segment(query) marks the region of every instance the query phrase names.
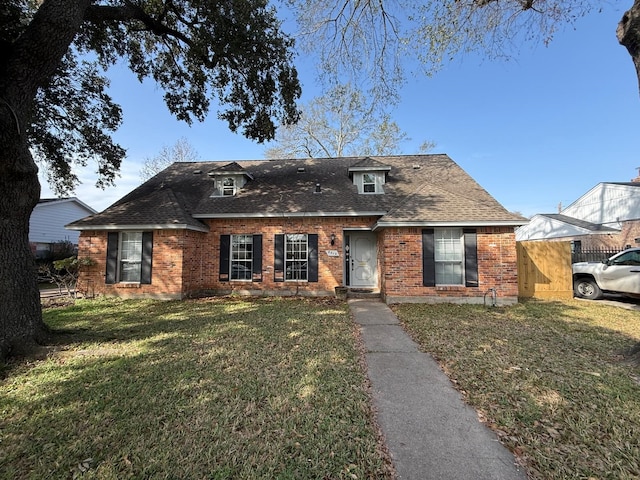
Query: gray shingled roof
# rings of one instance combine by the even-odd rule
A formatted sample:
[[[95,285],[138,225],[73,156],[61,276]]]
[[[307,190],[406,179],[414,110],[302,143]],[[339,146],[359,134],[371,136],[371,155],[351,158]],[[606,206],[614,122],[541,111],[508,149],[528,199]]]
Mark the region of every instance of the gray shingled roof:
[[[605,226],[578,219],[561,214],[541,214],[541,216],[547,217],[567,224],[588,230],[593,232],[604,233],[608,232],[615,233],[619,233],[619,230],[618,230]]]
[[[349,168],[354,169],[369,169],[372,171],[389,170],[390,166],[386,164],[376,160],[370,157],[366,157],[361,160],[352,164]]]
[[[175,163],[102,212],[73,223],[71,229],[110,228],[125,225],[182,225],[201,230],[205,226],[199,219],[243,216],[332,215],[379,215],[379,225],[444,223],[521,225],[528,221],[522,217],[508,212],[453,161],[446,155],[429,155],[332,158],[323,159],[246,161],[230,162],[195,162]],[[390,167],[383,194],[359,194],[349,175],[349,167],[365,165]],[[207,173],[217,169],[238,171],[238,167],[253,177],[234,197],[211,197],[215,185]],[[322,193],[315,193],[317,183]]]

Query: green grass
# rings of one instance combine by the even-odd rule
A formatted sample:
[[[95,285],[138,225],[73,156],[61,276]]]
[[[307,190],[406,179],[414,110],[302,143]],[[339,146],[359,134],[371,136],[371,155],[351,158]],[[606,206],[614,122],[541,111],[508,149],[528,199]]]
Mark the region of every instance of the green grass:
[[[107,300],[78,301],[75,306],[44,310],[45,322],[59,332],[44,358],[18,361],[5,368],[0,385],[0,479],[78,478],[118,479],[127,478],[270,478],[289,479],[312,478],[391,478],[374,426],[354,329],[345,303],[283,299],[218,299],[175,302]]]
[[[402,305],[393,308],[423,350],[433,354],[467,400],[526,465],[530,478],[551,479],[640,479],[640,367],[626,360],[624,352],[640,340],[640,313],[599,303],[572,300],[565,302],[527,302],[511,307],[497,308],[463,305]]]

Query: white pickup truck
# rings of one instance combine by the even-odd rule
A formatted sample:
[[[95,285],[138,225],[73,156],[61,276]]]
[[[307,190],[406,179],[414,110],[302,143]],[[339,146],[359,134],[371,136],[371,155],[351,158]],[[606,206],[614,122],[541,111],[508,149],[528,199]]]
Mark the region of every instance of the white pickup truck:
[[[601,299],[604,293],[615,293],[640,299],[640,248],[631,248],[617,254],[602,262],[580,262],[572,265],[574,292],[576,297],[588,299]]]

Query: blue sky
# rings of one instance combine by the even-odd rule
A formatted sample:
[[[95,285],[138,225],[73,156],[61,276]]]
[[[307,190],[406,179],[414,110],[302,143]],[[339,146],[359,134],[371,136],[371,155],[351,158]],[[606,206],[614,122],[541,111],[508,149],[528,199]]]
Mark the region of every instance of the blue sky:
[[[402,154],[416,153],[421,142],[428,139],[437,143],[433,153],[446,153],[508,209],[529,216],[538,213],[556,213],[559,204],[567,206],[601,181],[627,181],[636,176],[640,161],[637,141],[640,131],[640,99],[635,71],[626,49],[618,44],[615,33],[619,19],[632,2],[616,7],[609,5],[559,32],[550,45],[524,44],[510,61],[485,59],[481,55],[465,56],[447,65],[433,77],[411,75],[401,93],[402,100],[392,117],[412,140],[402,145]],[[181,137],[186,137],[204,159],[219,161],[264,158],[265,145],[257,144],[229,131],[212,111],[204,123],[189,126],[172,118],[162,100],[162,93],[151,81],[140,84],[127,70],[118,68],[110,72],[112,97],[123,106],[124,123],[114,137],[128,152],[117,186],[103,191],[94,187],[95,178],[90,167],[79,173],[83,183],[74,194],[96,210],[102,210],[140,184],[139,171],[144,160],[157,154],[163,145],[172,145]],[[313,73],[301,71],[305,101],[313,94]],[[43,182],[42,198],[54,196]]]

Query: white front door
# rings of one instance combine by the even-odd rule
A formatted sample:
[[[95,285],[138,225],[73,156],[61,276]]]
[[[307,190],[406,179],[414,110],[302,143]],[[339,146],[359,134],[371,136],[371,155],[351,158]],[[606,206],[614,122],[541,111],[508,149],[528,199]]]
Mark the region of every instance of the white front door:
[[[348,268],[350,268],[350,286],[357,287],[378,287],[377,270],[377,251],[376,238],[375,234],[368,232],[355,232],[350,234],[350,264]]]

